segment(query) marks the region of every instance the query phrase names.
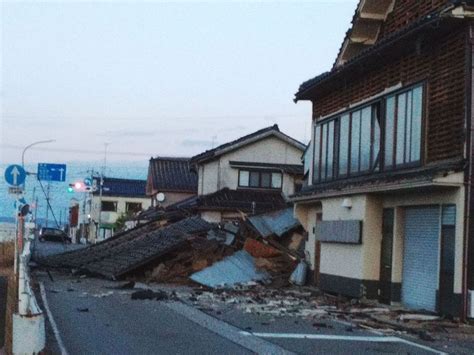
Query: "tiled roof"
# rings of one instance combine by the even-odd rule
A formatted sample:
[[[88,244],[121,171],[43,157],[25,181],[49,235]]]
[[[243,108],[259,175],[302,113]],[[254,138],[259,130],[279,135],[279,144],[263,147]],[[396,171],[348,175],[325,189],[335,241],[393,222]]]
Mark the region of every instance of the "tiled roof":
[[[167,210],[178,209],[183,209],[193,211],[206,210],[229,211],[240,211],[244,213],[262,213],[288,207],[285,200],[280,192],[266,191],[245,189],[239,190],[233,190],[225,188],[216,192],[209,194],[191,198],[186,201],[182,201],[174,205],[169,206]]]
[[[152,223],[141,226],[94,245],[79,250],[43,258],[40,263],[53,267],[72,268],[113,279],[118,278],[161,257],[182,245],[189,237],[206,233],[215,226],[197,217],[191,217],[161,228]]]
[[[104,182],[102,192],[102,196],[112,196],[135,197],[146,197],[146,180],[140,180],[128,179],[116,178],[104,177]],[[95,195],[99,195],[99,189],[93,193]],[[96,178],[98,185],[100,179]]]
[[[458,172],[464,169],[466,162],[462,159],[455,159],[434,165],[396,171],[373,173],[369,175],[332,181],[315,185],[307,185],[299,192],[289,197],[293,201],[316,198],[325,195],[349,195],[362,190],[382,192],[386,190],[387,185],[399,187],[404,183],[426,182],[432,184],[435,177],[445,176],[451,172]]]
[[[239,138],[235,140],[221,145],[213,149],[204,152],[191,158],[191,163],[193,164],[205,162],[213,159],[213,158],[238,148],[246,144],[249,144],[261,138],[265,138],[272,134],[278,136],[299,149],[304,150],[306,145],[291,137],[281,132],[277,124],[261,129],[245,136]]]
[[[164,157],[150,158],[149,167],[147,189],[147,193],[150,194],[158,192],[186,192],[195,193],[197,192],[198,180],[197,174],[190,170],[190,158]]]
[[[254,162],[230,161],[229,163],[232,167],[245,168],[253,168],[272,169],[276,170],[293,175],[304,175],[304,165],[294,164],[260,163]]]
[[[441,15],[441,11],[435,11],[419,18],[405,27],[384,37],[378,41],[376,43],[361,51],[343,64],[338,66],[334,66],[331,70],[323,73],[313,78],[302,83],[299,88],[294,100],[295,101],[308,99],[305,95],[307,92],[325,81],[334,77],[338,74],[353,66],[358,64],[362,60],[392,44],[393,42],[418,30],[423,28],[428,25],[447,19],[447,17]],[[468,5],[474,5],[474,0],[452,0],[445,3],[455,5],[465,4]]]

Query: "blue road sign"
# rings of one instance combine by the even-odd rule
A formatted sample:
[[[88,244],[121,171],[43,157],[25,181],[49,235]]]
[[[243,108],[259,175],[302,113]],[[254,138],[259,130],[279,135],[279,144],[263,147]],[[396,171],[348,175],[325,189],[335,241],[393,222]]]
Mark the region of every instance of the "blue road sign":
[[[92,179],[88,177],[84,179],[84,184],[87,186],[91,186],[92,184]]]
[[[53,181],[64,182],[66,178],[66,164],[54,164],[42,163],[38,163],[38,167],[37,174],[39,180],[46,181]]]
[[[5,173],[5,179],[8,184],[13,186],[17,186],[21,185],[25,182],[26,176],[26,172],[21,165],[11,165],[6,168]]]

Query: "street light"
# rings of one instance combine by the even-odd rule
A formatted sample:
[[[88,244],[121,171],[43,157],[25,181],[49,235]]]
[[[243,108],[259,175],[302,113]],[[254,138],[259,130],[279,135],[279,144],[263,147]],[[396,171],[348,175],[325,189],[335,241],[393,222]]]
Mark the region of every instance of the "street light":
[[[24,167],[24,160],[25,152],[30,148],[36,145],[50,143],[56,141],[53,139],[49,139],[51,140],[47,140],[37,141],[30,144],[23,149],[22,156],[22,167]]]

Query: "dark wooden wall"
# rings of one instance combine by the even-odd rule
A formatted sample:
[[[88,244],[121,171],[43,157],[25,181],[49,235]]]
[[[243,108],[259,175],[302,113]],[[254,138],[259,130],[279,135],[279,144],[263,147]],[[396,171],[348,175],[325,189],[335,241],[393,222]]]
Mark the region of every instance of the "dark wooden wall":
[[[358,64],[356,70],[352,70],[342,73],[322,86],[314,93],[313,104],[313,118],[317,119],[347,107],[352,104],[371,97],[383,91],[400,83],[404,86],[423,81],[426,83],[426,129],[425,136],[426,148],[425,159],[426,163],[453,158],[462,158],[464,146],[465,82],[467,73],[466,64],[466,29],[464,25],[439,37],[428,39],[419,38],[421,45],[412,41],[403,45],[404,54],[400,54],[400,50],[395,50],[392,55],[386,54],[370,62],[365,62]]]

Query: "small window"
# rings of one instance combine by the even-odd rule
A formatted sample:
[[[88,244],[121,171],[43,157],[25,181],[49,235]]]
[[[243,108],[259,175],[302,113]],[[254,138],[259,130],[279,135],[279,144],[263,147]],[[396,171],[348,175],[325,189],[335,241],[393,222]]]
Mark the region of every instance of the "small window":
[[[142,205],[141,203],[131,202],[127,202],[126,205],[126,212],[129,213],[136,213],[141,211],[142,209]]]
[[[281,189],[282,185],[282,175],[280,172],[262,171],[256,171],[239,170],[239,187],[261,188],[264,189]]]
[[[249,185],[249,171],[240,170],[239,177],[239,186],[244,187],[248,187]]]
[[[259,178],[260,180],[260,173],[255,171],[251,171],[253,172],[250,172],[249,186],[252,187],[259,187],[260,183]]]
[[[271,187],[275,189],[281,189],[282,187],[282,174],[280,173],[272,173],[272,185]]]
[[[117,210],[117,202],[113,201],[102,201],[102,206],[101,210],[105,212],[116,212]]]
[[[266,188],[270,188],[271,186],[271,173],[268,173],[264,172],[266,173],[261,173],[261,187]]]

